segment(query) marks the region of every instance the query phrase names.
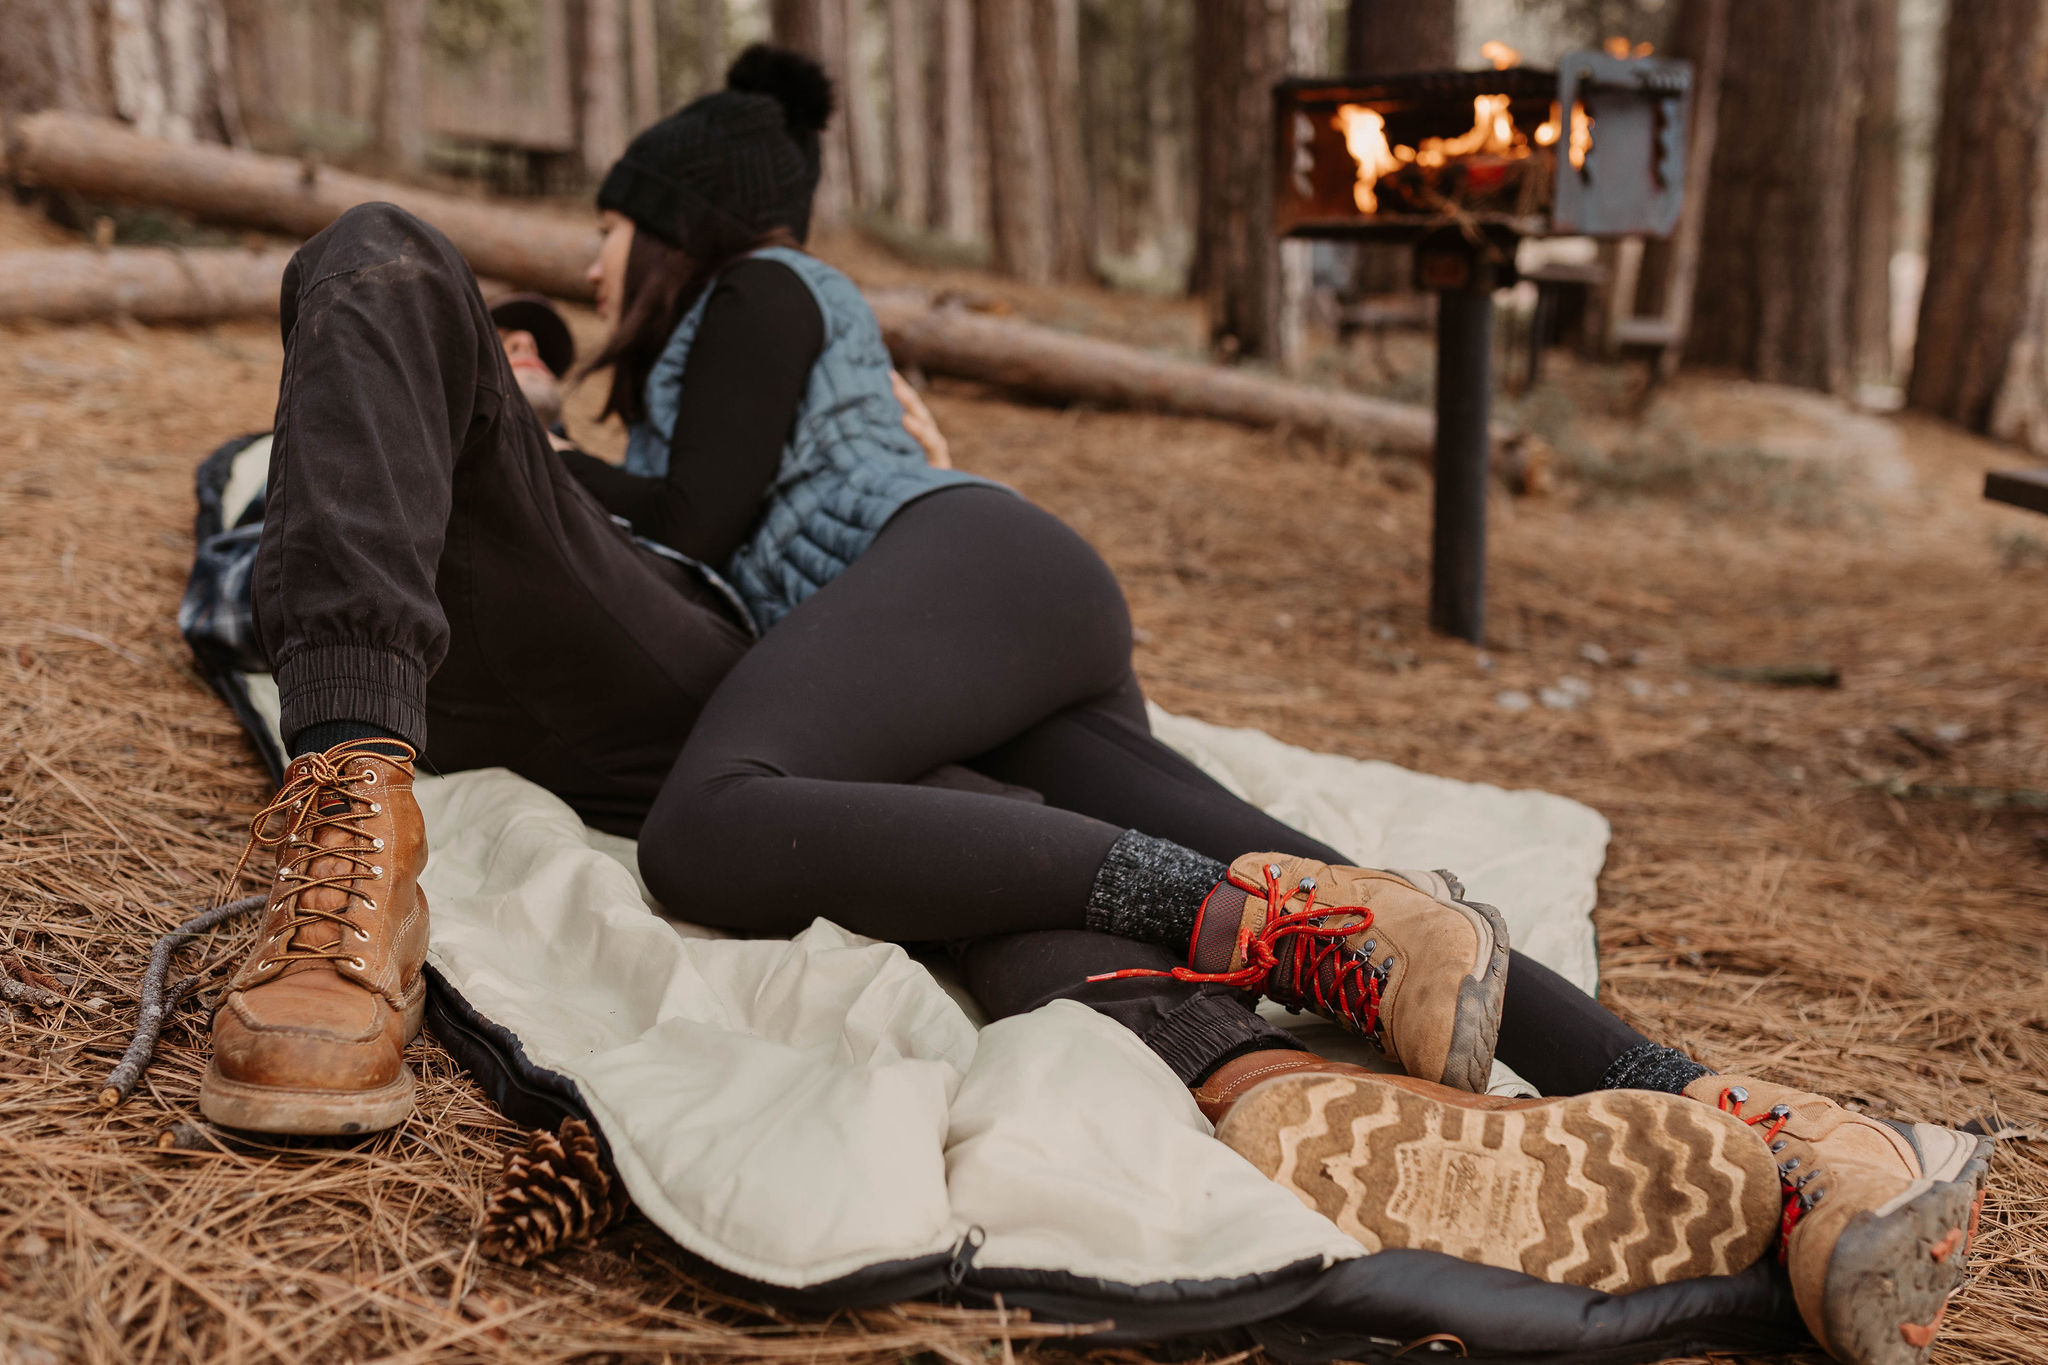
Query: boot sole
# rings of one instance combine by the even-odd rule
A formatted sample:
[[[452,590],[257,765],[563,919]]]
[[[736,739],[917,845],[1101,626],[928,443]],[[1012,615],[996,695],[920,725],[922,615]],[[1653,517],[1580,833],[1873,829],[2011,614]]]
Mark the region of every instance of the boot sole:
[[[1954,1179],[1924,1182],[1884,1209],[1860,1212],[1843,1228],[1828,1262],[1822,1298],[1824,1327],[1831,1354],[1846,1365],[1919,1365],[1927,1360],[1945,1316],[1949,1299],[1964,1278],[1983,1198],[1982,1185],[1992,1145],[1988,1137],[1960,1162]]]
[[[1507,924],[1496,906],[1464,900],[1464,887],[1454,875],[1446,871],[1424,872],[1402,870],[1395,873],[1441,903],[1464,914],[1481,940],[1471,973],[1462,985],[1442,1076],[1433,1078],[1442,1084],[1476,1094],[1488,1092],[1503,1010],[1510,949]]]
[[[417,1083],[409,1067],[402,1065],[400,1075],[387,1085],[370,1091],[344,1092],[255,1085],[225,1078],[211,1062],[201,1084],[199,1103],[204,1117],[221,1126],[273,1134],[306,1135],[355,1135],[383,1130],[401,1123],[412,1113]]]
[[[1620,1293],[1685,1278],[1735,1273],[1760,1259],[1776,1239],[1781,1201],[1775,1161],[1742,1122],[1679,1096],[1613,1090],[1507,1110],[1471,1110],[1372,1079],[1297,1074],[1266,1081],[1237,1100],[1215,1136],[1369,1249],[1426,1249],[1563,1283]]]
[[[373,1090],[351,1092],[262,1085],[232,1080],[220,1073],[217,1061],[210,1061],[200,1087],[199,1106],[204,1117],[219,1126],[280,1135],[357,1135],[384,1130],[403,1122],[413,1111],[417,1085],[409,1066],[401,1062],[400,1073],[391,1083]],[[403,1037],[408,1044],[424,1026],[424,990],[407,1006],[403,1020]]]

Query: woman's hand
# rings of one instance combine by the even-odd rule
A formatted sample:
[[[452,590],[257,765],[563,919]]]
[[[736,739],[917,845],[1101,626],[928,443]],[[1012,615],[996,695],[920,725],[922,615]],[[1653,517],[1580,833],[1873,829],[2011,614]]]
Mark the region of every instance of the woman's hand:
[[[891,368],[890,375],[893,393],[904,409],[904,428],[923,447],[929,466],[942,469],[952,469],[948,443],[922,398],[900,373]]]

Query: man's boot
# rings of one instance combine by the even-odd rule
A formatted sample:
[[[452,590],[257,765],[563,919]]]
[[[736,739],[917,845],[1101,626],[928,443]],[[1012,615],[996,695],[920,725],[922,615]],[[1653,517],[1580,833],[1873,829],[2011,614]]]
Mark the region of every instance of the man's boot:
[[[1776,1159],[1733,1117],[1658,1091],[1610,1091],[1553,1099],[1509,1099],[1470,1094],[1410,1077],[1353,1074],[1357,1069],[1325,1064],[1291,1067],[1240,1092],[1216,1120],[1216,1137],[1372,1251],[1395,1248],[1430,1250],[1563,1283],[1619,1294],[1691,1277],[1737,1273],[1764,1256],[1777,1237],[1780,1205]]]
[[[227,1126],[273,1133],[353,1134],[391,1127],[411,1114],[415,1083],[401,1051],[422,1025],[428,905],[416,882],[426,860],[425,831],[413,794],[412,750],[396,759],[370,748],[394,741],[353,741],[292,760],[276,798],[251,823],[251,845],[277,846],[280,865],[254,948],[232,981],[214,1017],[214,1056],[202,1083],[199,1107],[211,1121]]]
[[[1854,1113],[1821,1096],[1744,1076],[1707,1074],[1686,1086],[1685,1095],[1749,1123],[1772,1151],[1783,1188],[1783,1231],[1780,1249],[1802,1318],[1821,1346],[1844,1365],[1916,1365],[1926,1359],[1952,1293],[1962,1280],[1982,1203],[1982,1185],[1992,1146],[1991,1139],[1932,1125],[1900,1122]]]
[[[1189,966],[1162,973],[1136,969],[1107,976],[1168,975],[1180,981],[1230,983],[1369,1036],[1409,1075],[1483,1093],[1488,1083],[1504,997],[1509,948],[1506,926],[1496,908],[1462,899],[1463,890],[1448,873],[1393,872],[1332,865],[1270,852],[1241,856],[1202,905],[1190,943]]]

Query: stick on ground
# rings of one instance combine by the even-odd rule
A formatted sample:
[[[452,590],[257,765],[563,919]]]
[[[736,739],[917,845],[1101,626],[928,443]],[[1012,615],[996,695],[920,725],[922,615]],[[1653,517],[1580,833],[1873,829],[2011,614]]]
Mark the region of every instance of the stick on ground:
[[[157,940],[143,980],[137,1029],[120,1063],[111,1071],[98,1096],[102,1108],[117,1108],[132,1092],[151,1059],[164,1024],[185,995],[197,984],[197,976],[184,978],[169,992],[164,991],[172,957],[185,941],[239,915],[264,906],[267,895],[255,894],[218,906],[188,920]]]

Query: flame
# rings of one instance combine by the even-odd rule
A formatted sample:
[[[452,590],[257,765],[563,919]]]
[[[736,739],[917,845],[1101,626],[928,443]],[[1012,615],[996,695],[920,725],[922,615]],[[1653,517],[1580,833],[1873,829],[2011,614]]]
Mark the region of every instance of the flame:
[[[1521,58],[1518,51],[1497,40],[1489,40],[1483,44],[1480,50],[1481,56],[1492,64],[1496,70],[1505,70],[1519,65]]]
[[[1587,113],[1582,102],[1575,101],[1572,109],[1571,126],[1567,150],[1568,159],[1573,169],[1583,169],[1592,144],[1593,119]]]
[[[1603,44],[1603,49],[1607,55],[1616,59],[1641,58],[1651,56],[1655,47],[1649,42],[1638,43],[1632,46],[1626,36],[1616,35],[1606,39]]]
[[[1347,150],[1358,165],[1353,201],[1362,213],[1376,213],[1378,208],[1375,186],[1380,177],[1397,169],[1401,163],[1390,148],[1385,133],[1385,118],[1377,111],[1363,105],[1347,104],[1340,108],[1332,122],[1345,138]]]
[[[1415,163],[1427,167],[1440,167],[1451,158],[1480,154],[1513,155],[1517,148],[1518,137],[1509,107],[1509,96],[1501,94],[1476,96],[1474,100],[1474,126],[1465,133],[1454,138],[1426,138],[1415,149]]]
[[[1562,131],[1562,116],[1558,101],[1553,101],[1548,118],[1533,131],[1533,140],[1537,146],[1550,146],[1556,143]]]

